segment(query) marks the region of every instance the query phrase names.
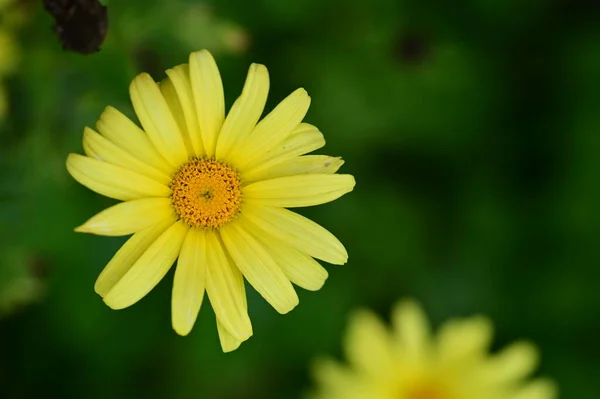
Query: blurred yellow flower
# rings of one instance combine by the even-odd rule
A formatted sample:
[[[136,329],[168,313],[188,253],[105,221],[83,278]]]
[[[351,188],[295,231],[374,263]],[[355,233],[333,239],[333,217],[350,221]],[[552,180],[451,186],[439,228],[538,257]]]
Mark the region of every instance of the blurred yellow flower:
[[[3,118],[6,113],[7,107],[7,98],[6,91],[4,87],[0,81],[0,120]]]
[[[527,377],[537,367],[538,355],[534,345],[524,342],[514,343],[497,354],[492,355],[488,353],[492,337],[492,324],[487,318],[479,317],[452,320],[444,323],[436,337],[432,335],[426,316],[418,305],[411,301],[403,301],[396,306],[392,314],[392,332],[372,313],[367,311],[359,311],[352,317],[345,343],[348,366],[326,359],[318,360],[313,372],[320,386],[312,398],[327,399],[552,399],[557,397],[557,391],[552,381],[541,379],[528,381]]]
[[[167,78],[158,84],[146,73],[139,74],[130,85],[131,100],[143,130],[114,108],[107,106],[96,125],[98,132],[85,127],[83,145],[86,156],[69,154],[66,168],[78,182],[102,195],[124,201],[101,212],[79,227],[75,231],[111,236],[133,235],[119,250],[100,275],[94,289],[112,309],[121,309],[134,304],[148,293],[163,277],[178,257],[172,294],[172,326],[178,334],[185,335],[191,331],[206,291],[217,318],[217,325],[223,351],[232,351],[253,334],[248,314],[243,277],[280,313],[287,313],[299,303],[292,283],[309,290],[319,290],[329,274],[313,257],[334,264],[343,264],[348,260],[345,248],[331,233],[315,223],[284,208],[311,206],[333,201],[353,189],[355,182],[353,176],[334,174],[343,163],[342,159],[321,155],[303,155],[325,145],[324,137],[316,127],[302,122],[311,101],[304,88],[296,90],[259,122],[267,99],[270,78],[264,65],[251,64],[242,93],[225,117],[224,95],[220,73],[211,54],[204,50],[190,54],[189,63],[167,70]]]
[[[0,15],[0,119],[5,116],[8,106],[8,102],[6,90],[1,80],[4,76],[13,72],[17,67],[19,59],[19,53],[16,45],[10,33],[3,24],[2,17],[5,15]],[[0,0],[0,12],[4,14],[4,10],[9,3],[7,0]]]

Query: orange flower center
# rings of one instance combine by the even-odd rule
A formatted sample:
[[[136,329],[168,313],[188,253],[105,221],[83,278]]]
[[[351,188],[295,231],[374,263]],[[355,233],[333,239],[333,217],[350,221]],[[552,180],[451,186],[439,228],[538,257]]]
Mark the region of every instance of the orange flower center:
[[[171,183],[173,207],[180,218],[193,227],[216,228],[232,220],[239,210],[242,196],[241,185],[237,171],[222,163],[211,159],[191,159],[175,174]]]
[[[406,398],[409,399],[447,399],[449,398],[445,395],[438,389],[431,387],[418,387],[409,393]]]

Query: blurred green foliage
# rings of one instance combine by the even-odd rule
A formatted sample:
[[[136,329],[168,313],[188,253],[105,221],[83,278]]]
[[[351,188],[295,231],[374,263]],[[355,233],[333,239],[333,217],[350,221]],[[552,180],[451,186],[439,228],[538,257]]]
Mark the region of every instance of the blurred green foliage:
[[[449,317],[485,312],[496,322],[498,347],[519,337],[536,341],[542,350],[541,373],[557,380],[564,398],[599,399],[600,303],[597,242],[600,236],[600,8],[596,2],[580,0],[442,0],[299,1],[259,0],[183,1],[108,1],[109,31],[101,52],[88,56],[64,52],[51,30],[53,22],[37,1],[22,1],[29,18],[17,33],[22,52],[19,71],[5,81],[10,95],[10,113],[0,125],[0,367],[0,398],[297,398],[310,387],[309,365],[317,354],[338,354],[348,311],[364,305],[386,315],[395,299],[412,295],[424,304],[436,324]],[[136,73],[148,71],[161,80],[164,69],[186,61],[189,52],[206,47],[215,54],[223,77],[228,105],[239,95],[250,61],[266,64],[271,75],[270,107],[301,85],[313,96],[307,121],[320,127],[329,141],[323,153],[345,157],[343,172],[356,175],[356,191],[334,203],[301,211],[334,232],[347,246],[351,260],[343,267],[329,267],[330,279],[319,293],[300,292],[300,306],[287,316],[280,316],[250,288],[249,304],[255,335],[232,354],[221,354],[211,308],[205,305],[190,337],[178,337],[170,327],[170,295],[172,273],[140,303],[123,311],[111,311],[92,290],[96,276],[124,240],[75,234],[73,228],[112,202],[75,183],[66,173],[64,162],[68,152],[81,152],[82,127],[92,125],[107,104],[132,115],[127,86]]]

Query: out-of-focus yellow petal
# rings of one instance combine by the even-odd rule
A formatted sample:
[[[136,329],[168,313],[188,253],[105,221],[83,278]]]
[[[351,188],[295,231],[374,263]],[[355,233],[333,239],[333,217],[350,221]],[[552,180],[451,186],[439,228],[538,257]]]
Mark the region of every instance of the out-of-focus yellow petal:
[[[513,383],[518,381],[523,378],[527,377],[537,367],[539,359],[539,355],[537,350],[533,344],[526,342],[516,342],[507,347],[484,363],[479,369],[480,377],[488,383],[497,385]]]
[[[457,319],[446,322],[441,328],[438,337],[438,354],[440,363],[445,366],[454,367],[459,363],[471,362],[474,357],[481,356],[489,347],[492,339],[493,329],[491,321],[484,317],[477,316],[466,319]]]
[[[345,338],[344,345],[349,362],[358,372],[373,376],[388,377],[393,376],[394,370],[394,354],[392,342],[390,335],[385,326],[372,312],[365,310],[359,310],[352,315],[347,334]]]
[[[359,375],[350,371],[344,366],[332,360],[324,358],[319,358],[314,364],[312,368],[314,377],[321,385],[321,391],[310,397],[312,399],[352,399],[375,398],[372,391],[364,388],[363,381]]]
[[[511,399],[554,399],[558,398],[558,389],[552,381],[544,379],[538,379],[529,383],[523,387],[518,390],[515,394],[511,396]]]
[[[398,303],[394,308],[392,314],[392,320],[397,348],[403,357],[412,364],[421,364],[430,360],[431,356],[431,336],[430,327],[426,316],[421,307],[415,302],[411,300],[405,300]]]

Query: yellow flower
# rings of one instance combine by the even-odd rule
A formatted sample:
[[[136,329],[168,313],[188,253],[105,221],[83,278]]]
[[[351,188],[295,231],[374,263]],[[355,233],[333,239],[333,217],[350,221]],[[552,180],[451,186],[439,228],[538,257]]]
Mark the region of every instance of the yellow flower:
[[[392,332],[388,331],[381,321],[373,314],[367,311],[359,311],[352,317],[345,345],[349,367],[328,359],[320,360],[315,366],[314,374],[320,386],[313,398],[334,399],[552,399],[558,397],[553,382],[541,379],[526,381],[527,376],[537,367],[538,357],[535,347],[531,344],[523,342],[514,343],[497,354],[490,355],[488,351],[492,336],[492,324],[485,318],[479,317],[451,320],[443,325],[436,337],[432,336],[426,317],[420,307],[412,301],[403,301],[396,306],[392,315]]]
[[[334,264],[343,264],[348,260],[345,248],[330,232],[306,218],[283,208],[312,206],[332,201],[353,189],[355,182],[353,176],[334,174],[343,163],[342,159],[321,155],[303,155],[325,145],[322,133],[316,127],[302,122],[311,101],[304,88],[294,91],[258,123],[267,99],[270,80],[265,66],[252,63],[242,92],[225,118],[224,92],[219,71],[211,54],[204,50],[190,54],[189,63],[167,70],[167,78],[157,85],[147,73],[139,74],[130,85],[131,100],[143,130],[114,108],[107,106],[96,125],[98,132],[85,127],[83,145],[86,156],[69,154],[66,168],[78,182],[102,195],[124,201],[101,212],[75,230],[81,232],[112,236],[133,235],[113,257],[96,281],[95,290],[112,309],[121,309],[134,304],[148,293],[163,277],[177,258],[172,295],[172,326],[177,333],[187,336],[195,322],[205,291],[215,312],[220,340],[224,351],[232,351],[252,335],[243,277],[282,315],[290,311],[299,303],[292,283],[309,290],[319,290],[329,274],[313,257]]]
[[[8,106],[8,101],[6,89],[1,80],[5,76],[15,71],[19,61],[19,53],[16,45],[9,31],[5,30],[0,20],[0,118],[1,120],[6,114]],[[2,10],[3,4],[0,2],[0,13]]]
[[[0,121],[5,116],[7,109],[8,104],[7,103],[7,98],[6,91],[1,81],[0,83]]]

